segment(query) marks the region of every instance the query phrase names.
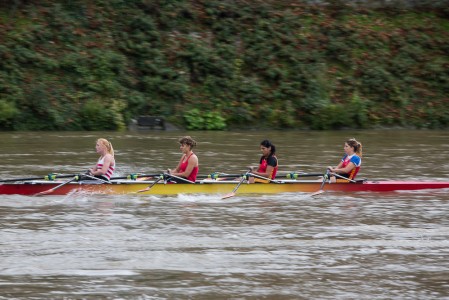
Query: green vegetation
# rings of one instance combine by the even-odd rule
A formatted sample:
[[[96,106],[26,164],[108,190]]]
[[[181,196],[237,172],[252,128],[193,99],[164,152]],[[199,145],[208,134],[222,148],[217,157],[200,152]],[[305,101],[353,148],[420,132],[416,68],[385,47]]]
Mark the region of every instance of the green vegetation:
[[[131,119],[139,115],[159,115],[182,127],[194,130],[221,130],[229,128],[309,128],[313,129],[370,128],[380,126],[408,126],[418,128],[446,128],[449,124],[449,25],[447,3],[443,1],[430,1],[432,5],[410,8],[365,8],[342,5],[345,1],[328,1],[328,5],[308,5],[295,1],[268,0],[240,1],[207,0],[193,1],[171,0],[82,0],[60,1],[15,0],[0,6],[0,130],[123,130]]]

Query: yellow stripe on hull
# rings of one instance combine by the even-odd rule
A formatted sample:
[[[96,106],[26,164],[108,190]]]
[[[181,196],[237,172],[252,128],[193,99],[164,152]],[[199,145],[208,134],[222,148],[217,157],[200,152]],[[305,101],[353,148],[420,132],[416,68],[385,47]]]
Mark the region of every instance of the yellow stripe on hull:
[[[196,185],[188,184],[155,184],[149,191],[141,193],[144,194],[170,195],[179,194],[186,194],[186,193],[197,194],[201,193],[204,194],[224,194],[232,192],[237,184],[235,183],[226,183],[224,184],[194,184]],[[240,194],[269,194],[293,192],[314,192],[319,188],[319,184],[303,184],[299,185],[295,184],[252,184],[242,183],[237,192]]]
[[[137,194],[145,195],[165,195],[188,194],[224,194],[232,192],[235,187],[237,186],[238,182],[228,182],[226,183],[204,183],[200,184],[166,183],[168,184],[158,183],[152,186],[150,190],[143,192]],[[310,182],[312,183],[290,184],[276,184],[272,183],[268,184],[252,184],[242,183],[237,192],[240,194],[269,194],[293,192],[314,192],[319,189],[320,183],[318,182]],[[103,194],[130,194],[135,193],[148,187],[151,183],[126,183],[124,184],[80,186],[78,190]]]

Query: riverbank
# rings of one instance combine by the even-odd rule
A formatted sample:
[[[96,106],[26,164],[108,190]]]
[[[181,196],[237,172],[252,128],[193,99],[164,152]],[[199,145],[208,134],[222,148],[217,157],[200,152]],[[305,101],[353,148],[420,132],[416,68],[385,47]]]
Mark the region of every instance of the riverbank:
[[[435,6],[401,7],[365,7],[344,5],[338,1],[329,1],[329,6],[273,1],[234,2],[212,1],[203,2],[183,1],[162,3],[109,1],[96,0],[88,3],[77,0],[67,3],[16,1],[0,8],[2,45],[0,49],[1,80],[0,85],[0,130],[125,130],[132,119],[140,115],[158,115],[178,127],[191,130],[260,129],[325,129],[396,127],[415,128],[445,128],[449,126],[448,94],[449,78],[449,53],[447,39],[449,24],[446,10]]]

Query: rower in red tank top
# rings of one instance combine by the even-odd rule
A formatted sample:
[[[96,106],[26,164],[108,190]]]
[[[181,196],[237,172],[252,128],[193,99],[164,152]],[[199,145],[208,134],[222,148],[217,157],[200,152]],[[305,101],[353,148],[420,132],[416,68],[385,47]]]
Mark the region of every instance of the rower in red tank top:
[[[251,173],[270,179],[275,179],[278,168],[278,161],[275,152],[276,152],[275,145],[268,140],[263,140],[260,145],[260,149],[262,153],[262,157],[261,157],[259,166],[257,171],[251,171]],[[268,183],[271,181],[267,180],[258,178],[250,177],[249,181],[250,183],[259,182],[264,183]]]
[[[362,144],[354,138],[347,140],[344,145],[344,150],[345,154],[338,165],[335,167],[329,166],[328,169],[330,172],[335,173],[343,177],[348,179],[353,180],[359,171],[361,166],[362,160],[361,161],[362,153]],[[334,178],[337,176],[331,176],[331,182],[350,182],[345,179],[340,179]]]
[[[189,136],[186,136],[179,139],[180,147],[183,154],[177,166],[174,170],[168,169],[168,173],[175,176],[179,177],[184,178],[190,181],[195,182],[199,169],[198,157],[193,153],[192,148],[196,146],[196,141]],[[180,183],[187,182],[180,179],[172,178],[171,177],[170,181],[178,182]]]
[[[179,167],[179,171],[181,174],[186,171],[189,165],[189,160],[192,155],[196,155],[192,152],[187,158],[185,154],[184,157],[183,155],[184,159],[182,159]],[[186,178],[191,181],[195,181],[199,170],[198,166],[195,166],[190,173],[190,175]],[[175,175],[174,173],[173,175]]]

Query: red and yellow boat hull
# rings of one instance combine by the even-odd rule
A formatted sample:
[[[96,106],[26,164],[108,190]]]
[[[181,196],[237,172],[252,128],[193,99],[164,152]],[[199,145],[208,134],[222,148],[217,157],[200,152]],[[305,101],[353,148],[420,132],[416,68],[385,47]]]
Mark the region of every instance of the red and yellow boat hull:
[[[57,188],[63,181],[35,181],[29,182],[0,184],[0,194],[7,195],[34,195],[54,188],[56,189],[47,195],[65,195],[78,192],[92,194],[108,194],[112,195],[129,194],[173,195],[180,194],[226,194],[232,192],[237,185],[239,181],[199,181],[195,184],[187,183],[156,183],[147,191],[140,193],[137,192],[146,188],[154,182],[150,181],[133,181],[129,180],[114,182],[110,184],[102,184],[75,182],[67,184]],[[323,187],[323,191],[344,192],[388,192],[404,190],[445,189],[449,189],[449,182],[397,181],[364,181],[355,183],[325,183]],[[279,183],[269,183],[265,184],[261,183],[251,184],[243,183],[239,186],[237,194],[269,194],[302,192],[309,193],[317,192],[321,186],[321,181],[284,180]]]

